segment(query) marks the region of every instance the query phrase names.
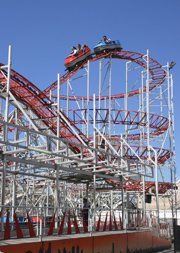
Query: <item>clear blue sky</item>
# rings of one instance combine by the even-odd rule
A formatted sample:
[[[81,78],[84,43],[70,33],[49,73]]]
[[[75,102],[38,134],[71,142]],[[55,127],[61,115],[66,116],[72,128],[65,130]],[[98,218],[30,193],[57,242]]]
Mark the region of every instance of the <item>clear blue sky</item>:
[[[76,1],[72,0],[65,1],[57,0],[10,0],[6,1],[0,1],[1,24],[0,41],[0,62],[7,63],[7,57],[8,45],[11,44],[13,49],[13,68],[42,89],[46,87],[56,79],[57,73],[64,73],[64,68],[63,63],[66,56],[70,51],[71,46],[80,42],[86,43],[92,47],[96,44],[103,34],[107,34],[111,38],[119,39],[123,45],[124,50],[146,53],[146,48],[150,50],[151,57],[155,59],[164,65],[169,61],[173,60],[177,63],[172,72],[173,73],[175,90],[175,120],[176,140],[177,162],[177,169],[179,169],[180,157],[180,118],[179,114],[180,102],[180,72],[178,71],[180,62],[180,32],[179,28],[180,20],[180,0],[110,0],[112,1],[93,0],[89,1],[83,0]],[[177,173],[180,177],[180,172]]]

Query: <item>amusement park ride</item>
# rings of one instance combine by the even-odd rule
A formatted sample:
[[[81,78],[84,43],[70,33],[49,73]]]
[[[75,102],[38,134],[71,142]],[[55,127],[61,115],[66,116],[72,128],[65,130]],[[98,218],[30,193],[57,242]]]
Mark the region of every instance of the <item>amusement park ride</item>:
[[[11,59],[11,47],[9,47],[8,65],[0,64],[0,109],[1,115],[0,122],[1,194],[1,213],[5,213],[8,208],[13,215],[14,210],[23,217],[28,209],[30,215],[36,215],[38,208],[44,207],[47,216],[52,216],[56,209],[59,216],[64,210],[82,208],[82,197],[87,197],[92,211],[92,228],[96,221],[98,212],[103,209],[130,208],[130,203],[133,196],[133,208],[138,209],[137,196],[142,199],[142,212],[145,218],[146,208],[146,195],[155,196],[156,202],[155,218],[159,220],[159,198],[167,194],[171,200],[173,216],[175,213],[174,187],[176,179],[174,128],[173,80],[169,65],[163,66],[151,57],[148,51],[144,54],[123,50],[119,41],[112,41],[108,44],[101,42],[92,50],[88,47],[79,51],[77,55],[69,56],[65,59],[66,72],[63,76],[58,75],[56,81],[43,91],[12,68]],[[129,220],[124,221],[126,227]]]

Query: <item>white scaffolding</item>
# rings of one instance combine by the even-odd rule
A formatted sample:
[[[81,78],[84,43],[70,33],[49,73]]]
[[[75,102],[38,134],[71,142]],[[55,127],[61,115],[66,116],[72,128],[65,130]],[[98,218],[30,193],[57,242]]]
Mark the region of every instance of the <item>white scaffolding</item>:
[[[92,228],[96,222],[96,213],[105,207],[111,210],[121,207],[122,213],[132,205],[138,209],[137,196],[142,196],[142,211],[146,213],[145,197],[147,193],[152,194],[156,197],[156,207],[157,217],[159,221],[159,194],[163,194],[159,189],[159,182],[171,182],[171,196],[173,217],[177,208],[173,188],[176,183],[176,173],[174,127],[173,80],[169,64],[161,68],[162,73],[156,72],[153,60],[149,57],[149,51],[141,57],[140,64],[127,58],[120,57],[126,60],[124,70],[125,70],[124,87],[121,93],[116,85],[120,67],[115,65],[113,58],[120,59],[118,54],[113,54],[94,62],[88,61],[86,66],[66,81],[67,85],[61,85],[59,73],[57,77],[57,90],[50,93],[50,98],[46,105],[49,114],[46,118],[38,113],[32,106],[36,101],[33,97],[33,90],[20,77],[16,72],[11,69],[11,46],[9,49],[8,64],[0,67],[0,100],[1,117],[0,121],[1,195],[1,204],[2,214],[7,206],[12,212],[19,207],[19,213],[23,214],[28,207],[33,213],[37,205],[46,209],[46,215],[52,214],[56,208],[60,214],[68,207],[78,208],[82,206],[82,198],[87,195],[94,211],[94,217],[92,221]],[[20,93],[16,86],[17,82],[20,88],[27,85],[28,91],[32,91],[31,103],[19,96]],[[48,100],[43,93],[38,94],[40,99]],[[146,187],[150,181],[156,182],[153,187]],[[47,123],[48,117],[53,119],[53,125]],[[66,133],[67,138],[62,137],[62,132]],[[156,78],[160,83],[154,83]],[[129,187],[128,180],[133,187]],[[135,181],[140,182],[137,187]],[[52,128],[54,123],[56,127]]]

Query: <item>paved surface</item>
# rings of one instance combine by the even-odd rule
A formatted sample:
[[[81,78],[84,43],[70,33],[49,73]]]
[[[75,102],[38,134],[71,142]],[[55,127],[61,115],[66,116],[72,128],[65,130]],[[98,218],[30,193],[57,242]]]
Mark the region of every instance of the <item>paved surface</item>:
[[[168,249],[163,251],[159,251],[156,253],[175,253],[174,248],[173,246],[171,249]],[[176,251],[176,253],[180,253],[180,251]]]
[[[157,251],[160,253],[174,253],[174,249],[172,249],[174,248],[162,251]]]

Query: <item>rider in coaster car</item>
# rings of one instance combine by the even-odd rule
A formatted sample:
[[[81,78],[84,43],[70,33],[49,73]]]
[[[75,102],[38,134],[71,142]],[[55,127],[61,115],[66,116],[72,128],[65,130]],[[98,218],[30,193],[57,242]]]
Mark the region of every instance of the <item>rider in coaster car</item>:
[[[77,47],[78,52],[80,52],[82,49],[82,52],[85,52],[87,47],[87,45],[86,44],[80,45],[82,44],[78,44]]]
[[[77,44],[77,47],[78,53],[81,49],[82,51],[82,45],[81,44]]]
[[[109,37],[108,39],[106,35],[103,35],[102,40],[103,41],[107,44],[108,44],[112,41],[111,40]]]
[[[72,56],[76,56],[78,52],[77,48],[74,46],[72,47],[72,51],[70,55]]]

